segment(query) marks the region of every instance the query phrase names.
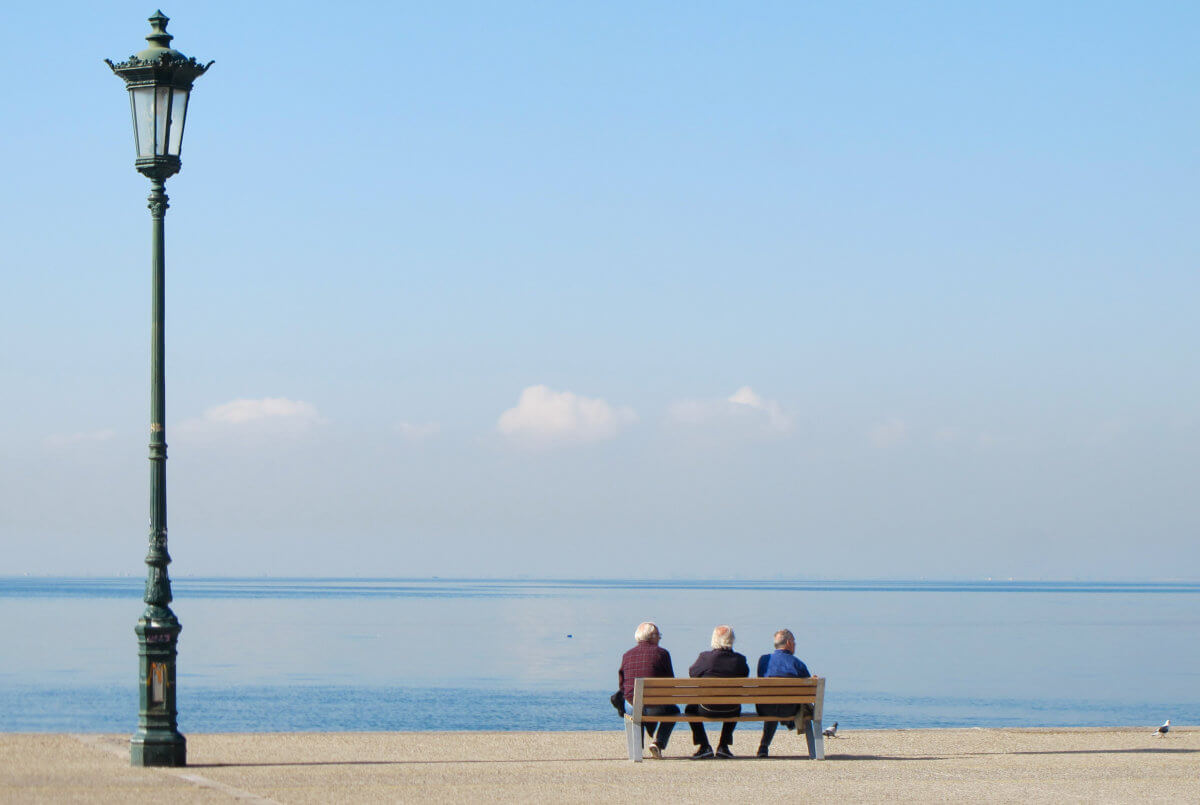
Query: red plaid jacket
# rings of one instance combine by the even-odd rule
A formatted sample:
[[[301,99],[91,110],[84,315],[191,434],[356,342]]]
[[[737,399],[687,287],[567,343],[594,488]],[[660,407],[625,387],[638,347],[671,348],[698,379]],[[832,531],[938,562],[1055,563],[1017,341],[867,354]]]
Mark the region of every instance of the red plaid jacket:
[[[669,652],[653,643],[639,642],[635,647],[624,653],[618,672],[619,682],[626,701],[633,703],[634,683],[637,678],[646,677],[675,677]]]

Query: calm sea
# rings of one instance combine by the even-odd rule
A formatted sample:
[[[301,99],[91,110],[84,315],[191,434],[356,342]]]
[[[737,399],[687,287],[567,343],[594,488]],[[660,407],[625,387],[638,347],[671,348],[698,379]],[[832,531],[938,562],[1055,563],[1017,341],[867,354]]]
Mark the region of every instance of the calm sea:
[[[738,649],[752,660],[770,650],[773,631],[786,626],[798,635],[797,655],[827,680],[826,722],[839,721],[843,729],[962,726],[1092,726],[1200,723],[1200,583],[1043,583],[1005,582],[493,580],[431,579],[237,579],[175,578],[175,611],[183,624],[179,650],[179,728],[188,732],[412,730],[590,730],[622,727],[606,699],[616,686],[616,667],[640,620],[658,622],[678,674],[684,674],[717,623],[734,625]],[[136,722],[137,658],[133,627],[142,609],[142,579],[0,578],[0,731],[133,731]]]

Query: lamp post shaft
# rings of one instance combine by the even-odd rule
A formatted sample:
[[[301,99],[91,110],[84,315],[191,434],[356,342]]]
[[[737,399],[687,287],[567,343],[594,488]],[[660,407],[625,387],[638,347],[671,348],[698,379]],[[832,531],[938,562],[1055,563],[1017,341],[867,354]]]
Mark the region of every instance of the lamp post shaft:
[[[152,574],[146,581],[145,603],[166,607],[170,602],[170,582],[167,576],[167,565],[170,560],[167,550],[167,381],[164,365],[167,342],[166,329],[166,235],[163,231],[167,215],[167,194],[161,181],[155,181],[151,188],[149,201],[151,228],[150,249],[150,464],[150,552],[145,559],[153,574],[155,569],[161,571],[163,589],[151,589]]]
[[[165,400],[165,214],[169,205],[163,181],[152,182],[152,189],[147,205],[151,212],[152,236],[151,409],[149,456],[151,472],[150,485],[150,548],[146,561],[150,569],[144,600],[149,605],[166,607],[172,599],[166,567],[170,560],[167,550],[167,538]]]
[[[167,547],[165,404],[165,248],[164,220],[168,203],[163,180],[154,178],[148,204],[152,221],[151,417],[149,450],[150,472],[150,528],[144,601],[147,606],[135,628],[139,644],[139,678],[140,684],[138,729],[131,740],[131,763],[137,766],[186,766],[186,739],[177,729],[176,672],[177,640],[182,627],[169,606],[172,596],[167,566],[171,562]]]

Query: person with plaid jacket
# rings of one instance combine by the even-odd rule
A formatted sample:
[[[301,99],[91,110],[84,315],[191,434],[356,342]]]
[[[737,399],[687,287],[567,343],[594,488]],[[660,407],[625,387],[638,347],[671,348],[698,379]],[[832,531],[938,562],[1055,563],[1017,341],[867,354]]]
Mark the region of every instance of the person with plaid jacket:
[[[635,679],[645,677],[675,677],[669,652],[659,646],[662,634],[654,622],[642,622],[635,632],[636,645],[624,653],[618,671],[620,687],[626,701],[633,704]],[[660,722],[650,722],[643,721],[642,725],[651,740],[647,747],[650,757],[661,759],[675,725],[674,721]],[[675,705],[643,706],[643,716],[680,714],[679,708]]]

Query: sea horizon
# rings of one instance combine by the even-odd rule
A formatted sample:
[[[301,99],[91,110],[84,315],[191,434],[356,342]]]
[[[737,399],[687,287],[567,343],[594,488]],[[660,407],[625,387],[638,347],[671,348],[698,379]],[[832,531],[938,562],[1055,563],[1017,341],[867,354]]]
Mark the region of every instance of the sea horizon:
[[[191,573],[170,571],[171,580],[183,579],[201,581],[213,580],[334,581],[402,581],[443,582],[466,581],[490,582],[617,583],[628,584],[710,582],[729,584],[737,583],[856,584],[1020,584],[1173,585],[1200,586],[1200,577],[1048,577],[940,576],[891,576],[743,575],[733,574],[718,576],[681,575],[609,576],[563,575],[394,575],[228,574]],[[144,571],[111,573],[0,573],[0,581],[13,579],[114,580],[145,580]]]

